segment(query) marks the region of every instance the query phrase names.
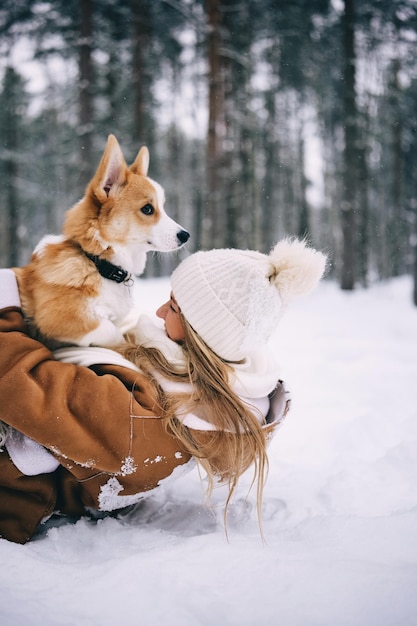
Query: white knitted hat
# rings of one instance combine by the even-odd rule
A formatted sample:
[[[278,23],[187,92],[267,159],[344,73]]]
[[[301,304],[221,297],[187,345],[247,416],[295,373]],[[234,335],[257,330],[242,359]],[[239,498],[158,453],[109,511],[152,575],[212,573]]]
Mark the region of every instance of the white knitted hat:
[[[236,361],[243,359],[251,351],[265,343],[276,327],[285,306],[292,297],[308,293],[317,285],[325,270],[327,256],[307,246],[304,241],[285,239],[277,244],[269,255],[250,250],[220,249],[198,252],[185,259],[172,274],[171,281],[173,294],[187,321],[213,351],[225,360]]]

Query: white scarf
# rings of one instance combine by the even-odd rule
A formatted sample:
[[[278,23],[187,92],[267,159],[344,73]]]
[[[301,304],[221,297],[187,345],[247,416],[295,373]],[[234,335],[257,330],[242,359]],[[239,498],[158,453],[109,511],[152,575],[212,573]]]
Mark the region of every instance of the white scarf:
[[[275,389],[279,376],[279,369],[275,359],[267,347],[263,348],[248,355],[244,362],[233,365],[233,379],[230,384],[237,395],[252,399],[265,397]],[[141,315],[135,330],[135,339],[137,343],[147,348],[151,347],[159,349],[173,366],[182,370],[186,363],[184,354],[180,345],[169,338],[164,329],[158,322],[158,317],[154,320],[146,315]],[[137,367],[112,349],[91,346],[87,347],[78,347],[74,346],[60,349],[54,352],[55,358],[61,361],[89,367],[96,364],[110,364],[124,366],[139,372]]]
[[[230,382],[232,388],[242,401],[254,409],[254,413],[260,421],[267,415],[269,408],[269,400],[268,395],[276,386],[279,376],[277,364],[268,349],[263,349],[249,355],[242,364],[235,364],[233,370],[233,378]],[[7,437],[5,445],[15,465],[26,475],[33,475],[54,471],[58,465],[56,459],[42,446],[28,437],[12,430],[12,434]],[[153,319],[143,315],[139,319],[135,332],[135,341],[145,347],[158,348],[172,365],[182,370],[185,364],[185,358],[181,346],[170,339],[157,318]],[[54,351],[55,358],[60,361],[87,367],[94,365],[102,364],[122,366],[139,372],[138,367],[112,349],[97,347],[81,347],[73,346]],[[216,430],[214,425],[194,414],[178,415],[184,425],[197,430]],[[164,379],[157,374],[158,381],[166,392],[184,392],[191,391],[191,386],[186,383],[178,383]]]
[[[257,408],[264,418],[269,408],[268,394],[272,392],[276,386],[279,376],[278,366],[267,347],[263,349],[253,353],[246,358],[244,363],[233,365],[233,377],[230,384],[236,394],[246,403]],[[159,320],[143,315],[139,318],[135,331],[135,341],[147,348],[151,347],[159,349],[174,367],[183,370],[186,362],[181,346],[169,338]],[[109,364],[122,366],[139,372],[138,367],[113,350],[99,347],[74,347],[61,348],[54,352],[55,358],[61,361],[89,367],[98,364]],[[184,424],[190,427],[205,430],[211,430],[216,429],[213,425],[195,415],[178,416]],[[184,392],[191,391],[190,385],[166,380],[161,375],[155,375],[165,392]]]
[[[243,363],[233,364],[233,379],[229,381],[236,394],[240,396],[253,399],[267,396],[276,386],[279,375],[279,367],[267,346],[256,351],[249,354]],[[181,346],[169,339],[163,327],[152,319],[143,314],[139,319],[135,332],[135,338],[138,344],[148,347],[159,348],[171,364],[178,365],[181,369],[185,364],[185,358]]]

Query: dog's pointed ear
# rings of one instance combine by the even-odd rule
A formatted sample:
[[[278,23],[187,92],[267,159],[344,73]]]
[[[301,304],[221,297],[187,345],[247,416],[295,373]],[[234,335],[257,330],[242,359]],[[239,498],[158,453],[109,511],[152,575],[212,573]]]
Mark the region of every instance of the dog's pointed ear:
[[[109,135],[105,149],[95,175],[92,181],[93,188],[96,195],[99,200],[103,201],[122,184],[126,181],[127,173],[128,168],[118,142],[114,135]]]
[[[131,173],[138,175],[147,176],[149,167],[149,163],[150,159],[149,155],[149,151],[147,147],[143,146],[139,151],[134,162],[130,167]]]

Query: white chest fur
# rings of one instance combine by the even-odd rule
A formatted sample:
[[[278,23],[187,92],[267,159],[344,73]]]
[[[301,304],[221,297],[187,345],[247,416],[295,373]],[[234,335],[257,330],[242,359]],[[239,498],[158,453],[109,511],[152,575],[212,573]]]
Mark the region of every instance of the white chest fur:
[[[88,313],[91,318],[98,321],[98,326],[78,341],[79,345],[91,345],[110,346],[123,342],[123,334],[121,328],[125,320],[133,308],[134,301],[133,297],[134,283],[133,278],[126,283],[119,283],[105,278],[101,278],[101,287],[99,296],[95,298],[91,298],[88,303]]]
[[[91,306],[90,311],[92,317],[97,316],[97,318],[106,318],[118,325],[129,312],[133,305],[132,288],[133,290],[133,278],[126,283],[119,283],[105,278],[101,278],[101,282],[100,295],[90,301]]]

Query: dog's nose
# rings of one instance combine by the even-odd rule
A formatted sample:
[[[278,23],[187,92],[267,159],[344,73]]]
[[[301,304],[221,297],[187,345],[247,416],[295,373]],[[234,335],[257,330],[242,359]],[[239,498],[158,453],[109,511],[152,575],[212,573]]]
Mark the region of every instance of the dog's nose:
[[[185,244],[188,240],[190,236],[190,235],[187,231],[183,230],[180,230],[177,234],[177,239],[179,240],[180,244]]]

